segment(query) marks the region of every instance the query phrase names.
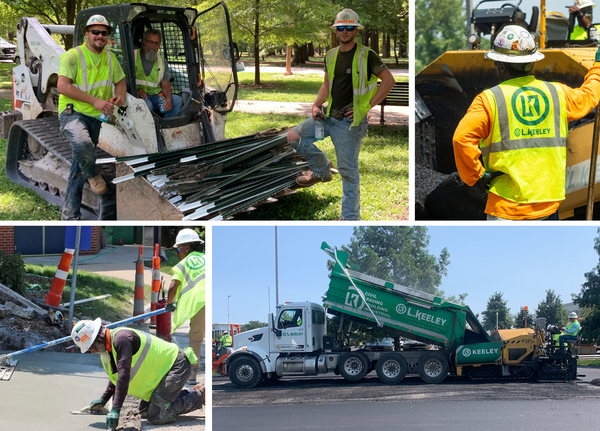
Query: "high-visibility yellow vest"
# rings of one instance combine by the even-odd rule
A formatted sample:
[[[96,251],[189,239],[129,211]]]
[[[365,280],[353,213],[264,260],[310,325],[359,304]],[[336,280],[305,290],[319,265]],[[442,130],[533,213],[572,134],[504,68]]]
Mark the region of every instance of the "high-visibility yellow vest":
[[[580,331],[581,327],[577,319],[573,322],[569,321],[569,322],[566,327],[567,330],[571,331],[576,322],[579,327],[578,327],[575,333],[567,333],[567,335],[570,335],[577,336],[578,332]]]
[[[576,25],[573,30],[573,31],[570,35],[570,40],[584,40],[588,39],[588,32],[582,27],[578,25]],[[594,26],[597,28],[598,30],[598,26]]]
[[[117,333],[121,331],[132,331],[140,337],[140,347],[137,353],[133,355],[131,367],[128,394],[144,400],[149,401],[152,394],[162,379],[172,367],[178,355],[179,349],[176,345],[168,342],[144,332],[128,328],[119,328],[111,331],[111,342],[112,352],[107,354],[112,354],[115,364],[117,363],[117,356],[113,341]],[[116,385],[118,373],[112,373],[110,362],[110,358],[106,355],[101,355],[102,364],[111,382]]]
[[[221,337],[220,341],[223,347],[231,347],[232,343],[232,339],[231,335],[225,335]]]
[[[377,77],[373,75],[370,79],[367,75],[368,56],[369,48],[357,43],[357,48],[353,58],[352,69],[353,105],[354,120],[351,126],[358,126],[365,117],[370,109],[370,102],[377,91]],[[326,64],[329,82],[329,90],[327,112],[328,116],[332,103],[332,91],[335,74],[335,66],[339,50],[339,46],[327,52],[326,57]]]
[[[519,203],[551,202],[565,200],[566,150],[566,138],[568,130],[565,96],[559,85],[537,80],[532,76],[528,76],[509,80],[484,92],[490,103],[493,117],[492,130],[488,137],[480,140],[480,146],[486,171],[506,173],[492,180],[488,191],[508,200]]]
[[[113,84],[112,79],[113,73],[113,62],[117,61],[113,54],[105,49],[101,53],[101,60],[97,67],[91,57],[90,52],[85,45],[81,45],[73,48],[77,53],[79,58],[78,71],[77,75],[73,82],[75,87],[97,98],[107,101],[113,96]],[[73,109],[77,112],[96,118],[101,115],[101,111],[97,109],[91,104],[73,99],[61,94],[59,100],[58,112],[62,112],[69,103],[73,104]]]
[[[162,56],[158,53],[150,75],[146,76],[144,70],[141,59],[141,55],[137,55],[140,50],[135,50],[134,53],[136,76],[136,88],[144,91],[148,95],[153,95],[161,92],[161,84],[164,74],[164,62]]]
[[[204,254],[197,252],[192,252],[172,269],[178,280],[183,280],[178,287],[175,299],[177,305],[173,316],[172,327],[173,332],[180,326],[200,311],[205,304],[205,263]]]

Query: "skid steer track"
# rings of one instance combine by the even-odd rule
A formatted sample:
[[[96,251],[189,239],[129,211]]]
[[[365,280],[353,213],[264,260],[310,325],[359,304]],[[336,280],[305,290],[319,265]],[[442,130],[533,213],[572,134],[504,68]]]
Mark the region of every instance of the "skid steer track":
[[[10,127],[6,159],[6,174],[8,179],[32,190],[52,204],[63,206],[68,174],[72,161],[72,153],[70,144],[60,133],[60,127],[58,117],[48,117],[36,119],[17,121]],[[109,195],[103,196],[104,204],[100,204],[98,196],[93,193],[86,184],[82,201],[82,219],[89,220],[114,218],[116,212],[113,188],[109,185]],[[108,182],[114,178],[114,166],[110,166],[107,175],[107,170],[103,168],[102,174]],[[96,147],[96,158],[111,157],[108,153]]]

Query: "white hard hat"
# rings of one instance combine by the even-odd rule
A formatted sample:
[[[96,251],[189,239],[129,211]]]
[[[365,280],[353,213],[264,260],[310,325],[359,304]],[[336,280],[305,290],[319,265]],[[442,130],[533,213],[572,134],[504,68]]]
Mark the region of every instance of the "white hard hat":
[[[72,329],[71,337],[75,343],[80,349],[82,354],[83,353],[87,352],[95,340],[102,326],[101,318],[98,318],[93,321],[91,320],[81,320]]]
[[[226,330],[222,333],[224,334],[228,334],[228,331]]]
[[[576,2],[576,6],[577,6],[581,9],[585,8],[590,7],[594,8],[596,5],[590,0],[577,0]]]
[[[486,54],[486,58],[496,61],[506,63],[530,63],[543,59],[544,55],[538,51],[532,36],[525,28],[515,25],[510,25],[504,27],[496,37],[494,41],[494,45],[492,50]]]
[[[364,28],[359,21],[359,17],[357,13],[350,9],[345,9],[336,15],[335,21],[331,28],[334,29],[338,26],[354,26],[360,29]]]
[[[569,318],[572,319],[577,319],[578,317],[577,313],[573,312],[572,312],[569,314]]]
[[[177,235],[176,240],[175,247],[183,244],[195,242],[202,242],[197,233],[192,229],[185,228],[181,230]]]
[[[97,15],[92,15],[88,20],[85,27],[83,29],[83,33],[87,32],[88,27],[95,25],[102,25],[108,27],[112,32],[112,27],[107,19],[102,15],[96,14]]]

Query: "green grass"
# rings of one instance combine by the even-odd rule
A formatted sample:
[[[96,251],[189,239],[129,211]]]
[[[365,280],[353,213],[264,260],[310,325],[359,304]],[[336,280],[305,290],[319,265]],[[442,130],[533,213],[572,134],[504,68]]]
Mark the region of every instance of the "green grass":
[[[577,361],[578,366],[581,366],[586,367],[584,366],[593,367],[600,367],[600,359],[585,359],[581,360],[581,359]]]
[[[170,274],[168,275],[173,275],[172,268],[180,261],[175,250],[169,249],[165,251],[167,258],[166,262],[161,261],[160,265],[160,269],[161,273]],[[144,261],[144,266],[148,268],[152,268],[152,260]]]
[[[13,63],[0,63],[0,89],[12,89],[12,70],[16,65]]]
[[[260,65],[267,66],[285,67],[286,61],[286,56],[270,56],[260,61]],[[397,66],[394,56],[389,58],[382,58],[382,61],[391,68],[408,69],[408,59],[399,59]],[[309,60],[306,64],[298,65],[300,67],[318,67],[322,68],[324,59],[323,56],[315,56],[309,58]],[[245,65],[252,66],[255,64],[253,54],[246,54],[241,56],[240,61],[244,62]]]
[[[240,87],[238,94],[238,99],[243,100],[253,100],[287,102],[313,103],[320,88],[323,83],[323,75],[315,74],[298,74],[291,76],[285,76],[281,73],[261,73],[261,86],[254,86],[254,72],[240,72],[238,76]],[[396,81],[401,82],[408,82],[408,76],[395,76]]]
[[[75,305],[75,316],[79,318],[86,316],[92,318],[100,317],[111,322],[117,321],[131,316],[133,309],[134,283],[116,278],[102,276],[84,271],[78,270],[75,296],[76,300],[107,294],[113,295],[108,298]],[[26,264],[25,269],[26,273],[48,277],[48,283],[42,285],[43,289],[48,290],[56,273],[57,266],[46,266]],[[70,302],[71,271],[62,294],[62,302]],[[146,301],[150,301],[150,287],[145,285]]]
[[[359,168],[361,176],[361,219],[366,220],[408,220],[408,131],[405,127],[399,130],[374,127],[369,129],[368,136],[363,139],[359,162]],[[340,217],[341,211],[342,181],[340,175],[335,175],[333,181],[300,190],[295,194],[281,198],[275,205],[260,205],[256,211],[239,214],[234,218],[238,220],[334,220]],[[272,128],[297,125],[305,119],[301,116],[272,114],[262,115],[233,112],[228,117],[226,136],[231,137],[245,135]],[[336,165],[335,152],[331,140],[328,138],[319,146]]]

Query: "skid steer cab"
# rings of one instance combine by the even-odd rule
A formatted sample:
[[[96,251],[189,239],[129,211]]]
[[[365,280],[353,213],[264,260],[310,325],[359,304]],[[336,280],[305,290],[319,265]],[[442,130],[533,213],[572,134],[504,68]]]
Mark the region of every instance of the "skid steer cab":
[[[98,14],[103,15],[113,28],[105,48],[114,53],[124,72],[127,86],[127,101],[101,128],[96,158],[107,160],[111,157],[143,155],[200,146],[224,138],[226,114],[232,110],[236,101],[238,84],[236,68],[237,46],[232,42],[229,12],[222,2],[200,13],[194,8],[130,3],[102,6],[82,10],[77,16],[75,26],[43,26],[36,18],[22,18],[17,25],[17,39],[20,64],[13,69],[13,89],[14,111],[9,112],[13,123],[8,136],[6,171],[9,179],[32,189],[52,203],[62,205],[72,157],[69,143],[60,135],[58,119],[58,92],[56,88],[60,56],[66,51],[49,34],[73,34],[73,47],[85,43],[84,27],[91,16]],[[158,53],[167,64],[172,93],[181,97],[182,106],[178,115],[171,118],[148,108],[144,100],[137,97],[136,64],[140,59],[144,35],[149,30],[157,30],[161,35]],[[107,208],[113,200],[106,198],[101,201],[85,186],[82,204],[102,219],[106,217]],[[115,164],[102,165],[102,174],[108,184],[115,176]],[[5,133],[10,122],[3,118]]]

